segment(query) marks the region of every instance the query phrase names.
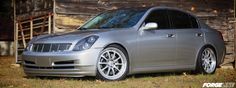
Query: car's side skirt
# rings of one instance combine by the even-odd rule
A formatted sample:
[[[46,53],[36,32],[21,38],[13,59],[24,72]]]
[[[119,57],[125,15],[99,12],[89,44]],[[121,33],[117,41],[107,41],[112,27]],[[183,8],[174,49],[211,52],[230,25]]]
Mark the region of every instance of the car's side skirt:
[[[133,68],[130,72],[130,74],[143,73],[147,73],[162,72],[170,72],[179,71],[183,71],[194,70],[195,68],[195,66],[193,65],[181,65],[177,66],[165,66],[151,67],[147,67],[137,68]]]

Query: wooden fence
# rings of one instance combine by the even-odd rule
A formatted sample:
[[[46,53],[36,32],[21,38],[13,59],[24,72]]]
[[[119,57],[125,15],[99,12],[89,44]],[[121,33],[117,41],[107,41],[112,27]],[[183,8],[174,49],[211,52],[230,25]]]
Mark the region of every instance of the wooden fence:
[[[24,50],[27,46],[27,43],[35,36],[45,34],[51,34],[52,32],[52,21],[53,15],[52,13],[48,13],[48,14],[35,17],[31,16],[29,18],[25,19],[20,19],[18,18],[16,23],[15,36],[15,45],[14,43],[15,49],[14,48],[15,52],[15,56],[16,60],[17,63],[21,61],[21,55]]]

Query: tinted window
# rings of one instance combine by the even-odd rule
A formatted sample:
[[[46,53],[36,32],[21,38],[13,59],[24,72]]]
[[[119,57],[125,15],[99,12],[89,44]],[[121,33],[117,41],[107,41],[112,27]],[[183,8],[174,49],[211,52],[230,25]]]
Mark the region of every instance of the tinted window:
[[[194,17],[190,16],[189,15],[191,23],[193,29],[194,28],[198,28],[198,24],[196,19]]]
[[[169,10],[168,13],[171,19],[172,27],[173,28],[178,29],[193,28],[197,28],[198,26],[195,18],[185,13],[178,11],[173,10]]]
[[[167,12],[166,10],[154,10],[156,11],[152,11],[148,16],[145,21],[145,23],[152,22],[154,22],[158,24],[158,29],[169,29],[170,28],[169,21],[168,17]]]

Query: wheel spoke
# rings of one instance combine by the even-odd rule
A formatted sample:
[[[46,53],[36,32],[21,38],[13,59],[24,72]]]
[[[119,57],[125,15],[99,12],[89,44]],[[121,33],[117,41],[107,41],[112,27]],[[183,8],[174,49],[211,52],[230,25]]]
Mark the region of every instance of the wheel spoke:
[[[209,64],[207,64],[207,71],[209,72],[211,69],[211,65]]]
[[[206,56],[206,51],[204,51],[202,55],[203,55],[203,58],[207,57]]]
[[[109,51],[106,51],[106,55],[109,57],[106,59],[110,59],[110,55]]]
[[[108,71],[107,71],[106,75],[109,75],[111,68],[112,67],[108,67]]]
[[[107,67],[108,68],[107,64],[105,67],[100,70],[104,71]]]
[[[207,52],[207,57],[210,57],[210,53],[208,49]]]
[[[109,59],[109,52],[107,50],[106,52],[105,55],[106,53],[106,58]]]
[[[111,68],[113,76],[114,74],[115,76],[115,73],[114,68]]]
[[[208,61],[210,60],[206,59],[204,60],[205,64],[208,64],[210,62]]]
[[[122,63],[115,63],[115,65],[122,65]]]
[[[212,66],[209,62],[208,67],[210,70]]]
[[[202,63],[202,65],[205,65],[206,63],[205,59]]]
[[[205,70],[209,69],[207,68],[207,64],[205,64],[204,67]]]
[[[100,66],[102,64],[106,64],[107,65],[109,63],[105,62],[99,62]]]
[[[119,73],[120,70],[120,68],[119,70],[115,64],[114,67]]]
[[[114,51],[112,58],[113,61],[115,58],[116,53]]]
[[[206,60],[208,60],[208,61],[213,57],[207,57]]]
[[[115,64],[119,59],[122,59],[119,57],[115,59],[114,60]]]
[[[104,54],[100,57],[106,60],[107,62],[108,60],[104,55]]]

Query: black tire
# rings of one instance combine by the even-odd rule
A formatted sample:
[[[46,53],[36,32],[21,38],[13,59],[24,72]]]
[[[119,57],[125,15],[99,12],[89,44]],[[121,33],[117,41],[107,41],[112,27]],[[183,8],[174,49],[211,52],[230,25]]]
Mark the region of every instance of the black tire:
[[[195,73],[206,74],[214,74],[217,66],[217,61],[216,54],[213,48],[209,47],[205,47],[201,49],[198,55],[196,66]],[[203,56],[204,49],[205,50],[211,50],[214,55],[213,56],[215,59],[215,67],[213,68],[214,69],[209,72],[207,72],[204,68],[204,64],[203,66],[204,61],[202,60]]]
[[[123,74],[121,74],[123,75],[118,78],[114,79],[109,79],[105,77],[99,72],[98,67],[98,61],[96,67],[97,68],[96,71],[97,71],[96,74],[96,78],[100,79],[101,80],[108,81],[112,81],[123,80],[127,75],[129,71],[129,61],[128,54],[125,49],[118,45],[111,45],[107,46],[104,50],[105,50],[109,48],[115,48],[121,51],[125,57],[126,59],[126,65],[127,63],[126,68]],[[100,55],[103,53],[100,53],[99,56],[100,58]],[[98,60],[99,62],[99,57]]]

